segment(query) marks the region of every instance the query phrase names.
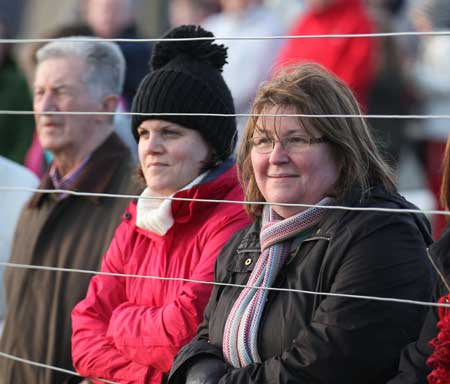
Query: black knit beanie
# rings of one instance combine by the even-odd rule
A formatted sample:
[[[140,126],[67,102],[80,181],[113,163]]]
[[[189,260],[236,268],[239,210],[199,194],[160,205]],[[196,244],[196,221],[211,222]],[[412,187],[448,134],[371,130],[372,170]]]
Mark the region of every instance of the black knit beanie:
[[[147,74],[141,82],[132,104],[132,113],[182,113],[235,114],[234,105],[231,93],[221,74],[222,68],[226,62],[227,50],[223,45],[217,45],[211,40],[195,40],[191,41],[160,41],[155,45],[151,63],[153,71]],[[199,116],[150,116],[132,115],[132,130],[134,137],[138,141],[137,129],[144,120],[157,119],[169,121],[199,132],[206,142],[215,150],[218,160],[224,160],[233,152],[236,142],[236,122],[234,117]],[[190,25],[185,25],[172,29],[163,39],[207,37],[215,37],[212,33],[198,26]]]

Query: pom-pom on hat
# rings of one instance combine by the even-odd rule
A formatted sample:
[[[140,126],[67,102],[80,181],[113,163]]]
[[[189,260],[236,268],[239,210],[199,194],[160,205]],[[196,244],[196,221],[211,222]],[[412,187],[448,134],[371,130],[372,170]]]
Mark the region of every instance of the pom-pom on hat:
[[[223,78],[221,73],[227,57],[227,49],[222,45],[215,44],[212,40],[191,40],[187,41],[160,41],[155,45],[151,64],[153,71],[145,76],[141,82],[133,101],[132,112],[139,113],[197,113],[220,114],[235,114],[234,105],[231,93]],[[138,141],[137,129],[144,120],[157,119],[169,121],[199,132],[207,143],[214,149],[218,160],[224,160],[233,152],[236,142],[236,122],[234,117],[199,116],[150,116],[132,115],[132,130],[134,137]],[[198,26],[190,25],[183,25],[175,28],[165,35],[163,39],[213,37],[215,36],[211,33]]]

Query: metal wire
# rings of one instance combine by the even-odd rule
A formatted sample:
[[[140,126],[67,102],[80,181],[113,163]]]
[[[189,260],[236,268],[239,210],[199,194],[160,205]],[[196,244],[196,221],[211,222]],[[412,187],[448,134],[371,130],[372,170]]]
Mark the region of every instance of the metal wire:
[[[252,36],[222,36],[208,37],[186,38],[174,38],[170,39],[160,38],[106,38],[88,37],[66,38],[67,41],[80,42],[87,42],[100,40],[110,42],[125,42],[144,43],[164,41],[180,42],[193,41],[219,41],[242,40],[248,41],[261,40],[309,39],[332,38],[369,38],[392,37],[419,36],[445,36],[450,35],[450,31],[434,31],[420,32],[416,31],[400,32],[363,33],[359,34],[319,34],[297,35]],[[23,38],[19,39],[0,39],[0,43],[7,44],[42,43],[47,43],[56,40],[55,38]]]
[[[34,361],[19,357],[4,352],[0,352],[0,357],[8,358],[8,359],[27,364],[35,366],[42,368],[48,369],[83,378],[85,378],[76,372],[69,370],[46,364],[35,362]],[[121,383],[114,382],[109,380],[97,378],[95,378],[95,380],[110,384],[119,384]]]
[[[358,114],[354,115],[348,114],[282,114],[257,114],[245,113],[231,114],[209,113],[154,113],[132,112],[109,112],[65,111],[46,111],[40,112],[16,110],[0,110],[0,115],[69,115],[103,115],[112,116],[116,115],[131,116],[146,116],[153,117],[176,116],[188,116],[211,117],[243,117],[247,118],[252,117],[292,117],[315,118],[353,118],[376,119],[409,119],[413,120],[420,119],[450,119],[450,114],[432,115],[419,115],[415,114],[403,115],[386,115]]]
[[[319,292],[299,289],[255,286],[242,284],[224,283],[212,281],[207,281],[175,277],[165,277],[149,275],[129,274],[106,272],[90,270],[56,267],[4,262],[0,262],[0,266],[23,269],[54,271],[106,276],[130,278],[137,278],[167,281],[177,281],[191,283],[210,285],[225,286],[239,288],[247,288],[272,291],[294,293],[299,293],[311,295],[358,299],[406,304],[410,304],[415,305],[431,307],[443,307],[450,308],[450,304],[445,303],[429,302],[405,299],[373,296],[327,292]]]
[[[222,203],[246,205],[272,205],[290,207],[295,207],[310,208],[315,207],[323,209],[369,212],[392,213],[410,213],[432,215],[441,215],[450,216],[450,211],[440,210],[428,210],[414,209],[392,208],[368,207],[355,207],[332,205],[327,206],[310,204],[294,203],[278,203],[268,202],[242,201],[228,200],[206,199],[157,196],[146,196],[122,194],[95,193],[91,192],[80,192],[71,190],[59,189],[43,189],[24,187],[20,187],[0,186],[0,191],[7,191],[11,192],[18,191],[23,191],[36,193],[57,194],[64,194],[76,196],[93,197],[119,198],[134,199],[163,200],[195,202],[214,203]]]

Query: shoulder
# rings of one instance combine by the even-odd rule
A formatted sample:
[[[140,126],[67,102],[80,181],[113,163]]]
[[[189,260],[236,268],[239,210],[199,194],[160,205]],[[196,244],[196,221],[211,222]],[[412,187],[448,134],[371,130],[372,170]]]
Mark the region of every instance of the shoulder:
[[[414,210],[419,209],[396,192],[393,193],[387,192],[380,188],[374,188],[368,198],[361,202],[356,201],[343,203],[343,206],[348,206],[352,208],[360,208],[363,210],[353,210],[332,212],[327,220],[327,231],[336,236],[345,234],[346,237],[355,240],[361,239],[379,231],[383,231],[390,234],[393,238],[400,233],[412,237],[416,237],[426,244],[431,244],[430,226],[428,221],[424,215],[419,213],[405,212],[401,210]]]

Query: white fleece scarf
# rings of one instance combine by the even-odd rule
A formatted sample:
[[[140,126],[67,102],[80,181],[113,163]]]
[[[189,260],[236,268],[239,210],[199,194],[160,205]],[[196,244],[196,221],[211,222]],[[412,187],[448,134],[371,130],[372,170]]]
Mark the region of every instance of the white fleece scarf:
[[[157,199],[139,198],[137,204],[137,208],[136,225],[140,228],[153,232],[161,236],[165,235],[169,229],[173,226],[174,222],[171,209],[172,204],[172,200],[166,199]],[[208,172],[205,172],[197,177],[190,183],[181,189],[179,190],[181,191],[189,189],[198,184],[204,179]],[[143,197],[166,197],[156,193],[147,187],[140,196]],[[171,197],[175,195],[175,192],[174,194],[167,197]]]

